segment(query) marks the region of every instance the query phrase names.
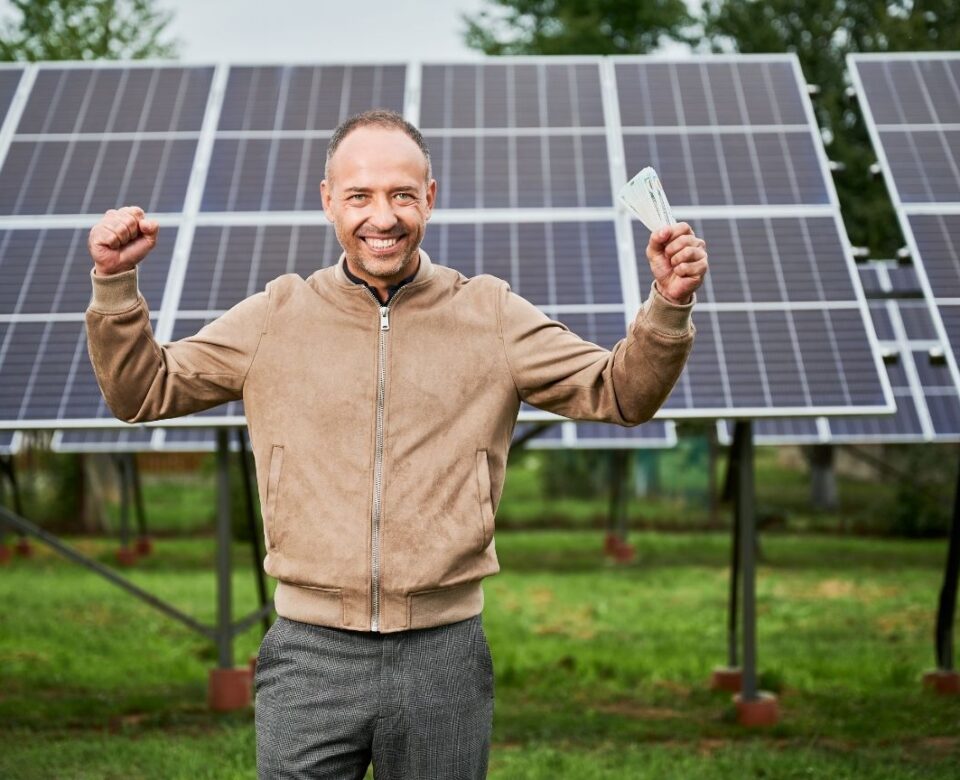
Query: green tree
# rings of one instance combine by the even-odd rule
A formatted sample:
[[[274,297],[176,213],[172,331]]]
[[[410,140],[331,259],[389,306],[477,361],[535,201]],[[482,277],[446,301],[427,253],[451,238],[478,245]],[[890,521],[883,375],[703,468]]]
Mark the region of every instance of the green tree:
[[[877,158],[858,112],[845,97],[845,58],[848,53],[898,51],[943,50],[960,48],[960,5],[954,0],[809,0],[801,4],[791,0],[707,0],[702,9],[704,43],[714,50],[748,53],[796,52],[808,82],[818,85],[820,92],[815,101],[821,125],[830,130],[833,140],[829,150],[830,157],[846,166],[835,178],[847,229],[853,244],[869,246],[874,257],[890,257],[903,242],[883,183],[869,176],[869,165]]]
[[[0,60],[11,61],[168,58],[176,55],[176,43],[163,39],[164,31],[172,16],[172,12],[156,9],[152,0],[9,0],[13,10],[0,19]]]
[[[468,46],[493,55],[520,54],[622,54],[650,52],[664,39],[689,42],[688,31],[693,21],[683,0],[650,0],[646,2],[626,2],[622,0],[488,0],[488,5],[474,16],[464,15],[466,26],[465,37]]]

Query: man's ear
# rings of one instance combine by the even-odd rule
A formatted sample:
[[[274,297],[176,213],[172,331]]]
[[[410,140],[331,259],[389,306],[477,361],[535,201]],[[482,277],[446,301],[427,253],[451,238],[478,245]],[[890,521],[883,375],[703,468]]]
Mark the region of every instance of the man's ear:
[[[332,208],[332,198],[331,185],[327,179],[321,180],[320,188],[321,200],[326,217],[330,223],[334,222],[334,218]]]
[[[436,199],[437,183],[435,179],[430,179],[427,187],[426,198],[426,206],[427,208],[426,219],[429,220],[432,214]]]

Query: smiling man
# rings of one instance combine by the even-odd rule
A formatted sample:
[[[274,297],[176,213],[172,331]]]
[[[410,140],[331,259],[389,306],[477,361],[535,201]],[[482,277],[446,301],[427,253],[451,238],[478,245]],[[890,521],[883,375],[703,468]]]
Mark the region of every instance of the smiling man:
[[[277,619],[261,643],[256,675],[257,762],[259,778],[362,778],[372,759],[377,779],[472,780],[486,776],[492,724],[494,684],[492,659],[482,623],[483,579],[500,571],[494,544],[494,518],[503,487],[507,456],[521,401],[574,419],[599,420],[629,426],[648,420],[666,399],[683,368],[695,334],[689,315],[708,263],[704,243],[682,222],[652,235],[646,253],[656,282],[624,337],[609,351],[582,339],[511,291],[507,282],[485,274],[471,278],[434,262],[419,248],[437,195],[427,148],[419,131],[397,114],[377,110],[351,118],[332,135],[321,190],[324,210],[344,251],[337,263],[303,278],[293,273],[276,278],[189,338],[161,345],[154,339],[145,302],[137,287],[137,265],[157,242],[159,225],[135,206],[110,211],[90,232],[93,297],[86,314],[89,354],[106,401],[117,417],[135,423],[187,414],[242,398],[255,457],[267,552],[264,569],[275,578]]]

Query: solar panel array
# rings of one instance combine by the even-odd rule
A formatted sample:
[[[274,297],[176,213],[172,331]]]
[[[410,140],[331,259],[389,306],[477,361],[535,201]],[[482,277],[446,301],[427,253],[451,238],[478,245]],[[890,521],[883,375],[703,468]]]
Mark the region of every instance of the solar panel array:
[[[879,161],[913,261],[917,285],[932,306],[930,326],[939,343],[949,345],[942,360],[955,387],[960,385],[960,206],[960,53],[926,53],[849,56],[848,66]],[[934,414],[938,414],[942,401],[933,401]],[[924,382],[941,381],[922,373]],[[956,414],[951,403],[943,413]]]
[[[340,248],[321,210],[318,188],[327,140],[336,124],[361,109],[378,106],[400,111],[421,127],[431,147],[440,199],[423,246],[434,259],[469,274],[493,273],[510,281],[512,288],[592,342],[610,346],[623,336],[650,285],[643,253],[646,236],[613,201],[618,187],[643,164],[657,166],[680,218],[689,218],[711,248],[712,268],[697,309],[698,340],[690,364],[661,418],[881,412],[893,404],[840,222],[835,197],[797,61],[789,55],[666,61],[643,58],[503,58],[477,63],[234,66],[50,63],[0,70],[0,247],[0,375],[0,426],[126,428],[105,408],[88,364],[82,321],[89,293],[86,233],[104,209],[135,201],[162,220],[160,246],[141,267],[140,280],[160,342],[187,336],[280,273],[308,274],[335,261]],[[148,433],[124,431],[123,446],[191,446],[211,441],[199,424],[242,424],[242,403],[233,403]],[[666,428],[651,428],[647,440],[661,440]],[[62,443],[96,440],[69,433]]]
[[[935,313],[923,295],[913,266],[880,261],[862,265],[859,269],[887,372],[897,404],[896,415],[889,415],[802,419],[758,420],[754,426],[754,439],[760,445],[951,442],[960,441],[960,391],[954,382],[947,360],[948,347],[939,337],[935,323]],[[719,427],[719,440],[726,445],[732,438],[732,426],[722,422]]]

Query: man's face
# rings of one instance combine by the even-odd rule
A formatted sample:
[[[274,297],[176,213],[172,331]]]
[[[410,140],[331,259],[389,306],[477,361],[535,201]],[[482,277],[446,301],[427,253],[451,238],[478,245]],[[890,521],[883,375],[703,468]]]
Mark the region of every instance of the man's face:
[[[375,126],[356,128],[342,140],[330,161],[326,178],[321,184],[322,201],[327,218],[333,223],[338,240],[345,252],[351,271],[367,281],[398,282],[411,273],[416,266],[419,248],[435,199],[436,181],[427,179],[427,165],[425,157],[415,142],[400,130]]]

